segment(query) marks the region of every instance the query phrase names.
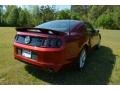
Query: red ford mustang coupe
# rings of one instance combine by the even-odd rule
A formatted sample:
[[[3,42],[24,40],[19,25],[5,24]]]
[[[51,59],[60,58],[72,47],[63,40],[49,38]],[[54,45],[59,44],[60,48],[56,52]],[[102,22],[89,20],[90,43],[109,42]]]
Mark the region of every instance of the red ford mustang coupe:
[[[75,65],[79,68],[77,69],[81,69],[84,67],[86,58],[87,57],[87,53],[90,49],[94,47],[98,48],[100,47],[100,43],[101,37],[99,33],[99,30],[95,30],[92,26],[92,25],[87,22],[80,21],[76,20],[56,20],[48,22],[39,25],[33,28],[16,28],[17,33],[15,37],[14,44],[14,54],[15,58],[19,60],[36,66],[42,68],[58,71],[65,65],[70,64],[76,62],[77,64]]]

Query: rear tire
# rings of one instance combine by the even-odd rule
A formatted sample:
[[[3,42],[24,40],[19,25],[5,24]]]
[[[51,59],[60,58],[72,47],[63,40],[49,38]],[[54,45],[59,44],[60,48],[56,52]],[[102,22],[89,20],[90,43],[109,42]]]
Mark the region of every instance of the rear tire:
[[[87,53],[85,48],[83,48],[82,51],[81,51],[77,61],[77,68],[78,70],[82,70],[84,68],[86,59],[87,57]]]

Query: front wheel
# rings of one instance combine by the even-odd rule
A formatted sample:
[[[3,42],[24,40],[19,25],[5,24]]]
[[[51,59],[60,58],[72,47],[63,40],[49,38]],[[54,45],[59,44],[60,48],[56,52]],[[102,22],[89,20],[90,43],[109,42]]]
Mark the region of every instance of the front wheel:
[[[85,62],[87,57],[87,53],[85,48],[83,48],[78,59],[77,68],[79,69],[83,69],[85,65]]]

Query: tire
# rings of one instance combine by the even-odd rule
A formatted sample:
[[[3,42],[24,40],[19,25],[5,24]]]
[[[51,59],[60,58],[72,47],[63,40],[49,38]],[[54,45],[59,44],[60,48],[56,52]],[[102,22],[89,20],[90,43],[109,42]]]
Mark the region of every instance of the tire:
[[[77,68],[78,70],[82,70],[84,68],[86,59],[87,57],[87,52],[85,48],[83,48],[82,51],[81,51],[77,61]]]

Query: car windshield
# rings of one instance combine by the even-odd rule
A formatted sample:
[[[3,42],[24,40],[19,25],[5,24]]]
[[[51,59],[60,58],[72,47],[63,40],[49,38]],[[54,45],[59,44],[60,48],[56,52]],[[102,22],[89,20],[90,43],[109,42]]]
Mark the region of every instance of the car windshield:
[[[52,21],[41,24],[35,27],[38,28],[51,29],[52,30],[64,32],[68,32],[70,28],[71,29],[75,24],[76,23],[69,20],[54,20],[56,21]]]

